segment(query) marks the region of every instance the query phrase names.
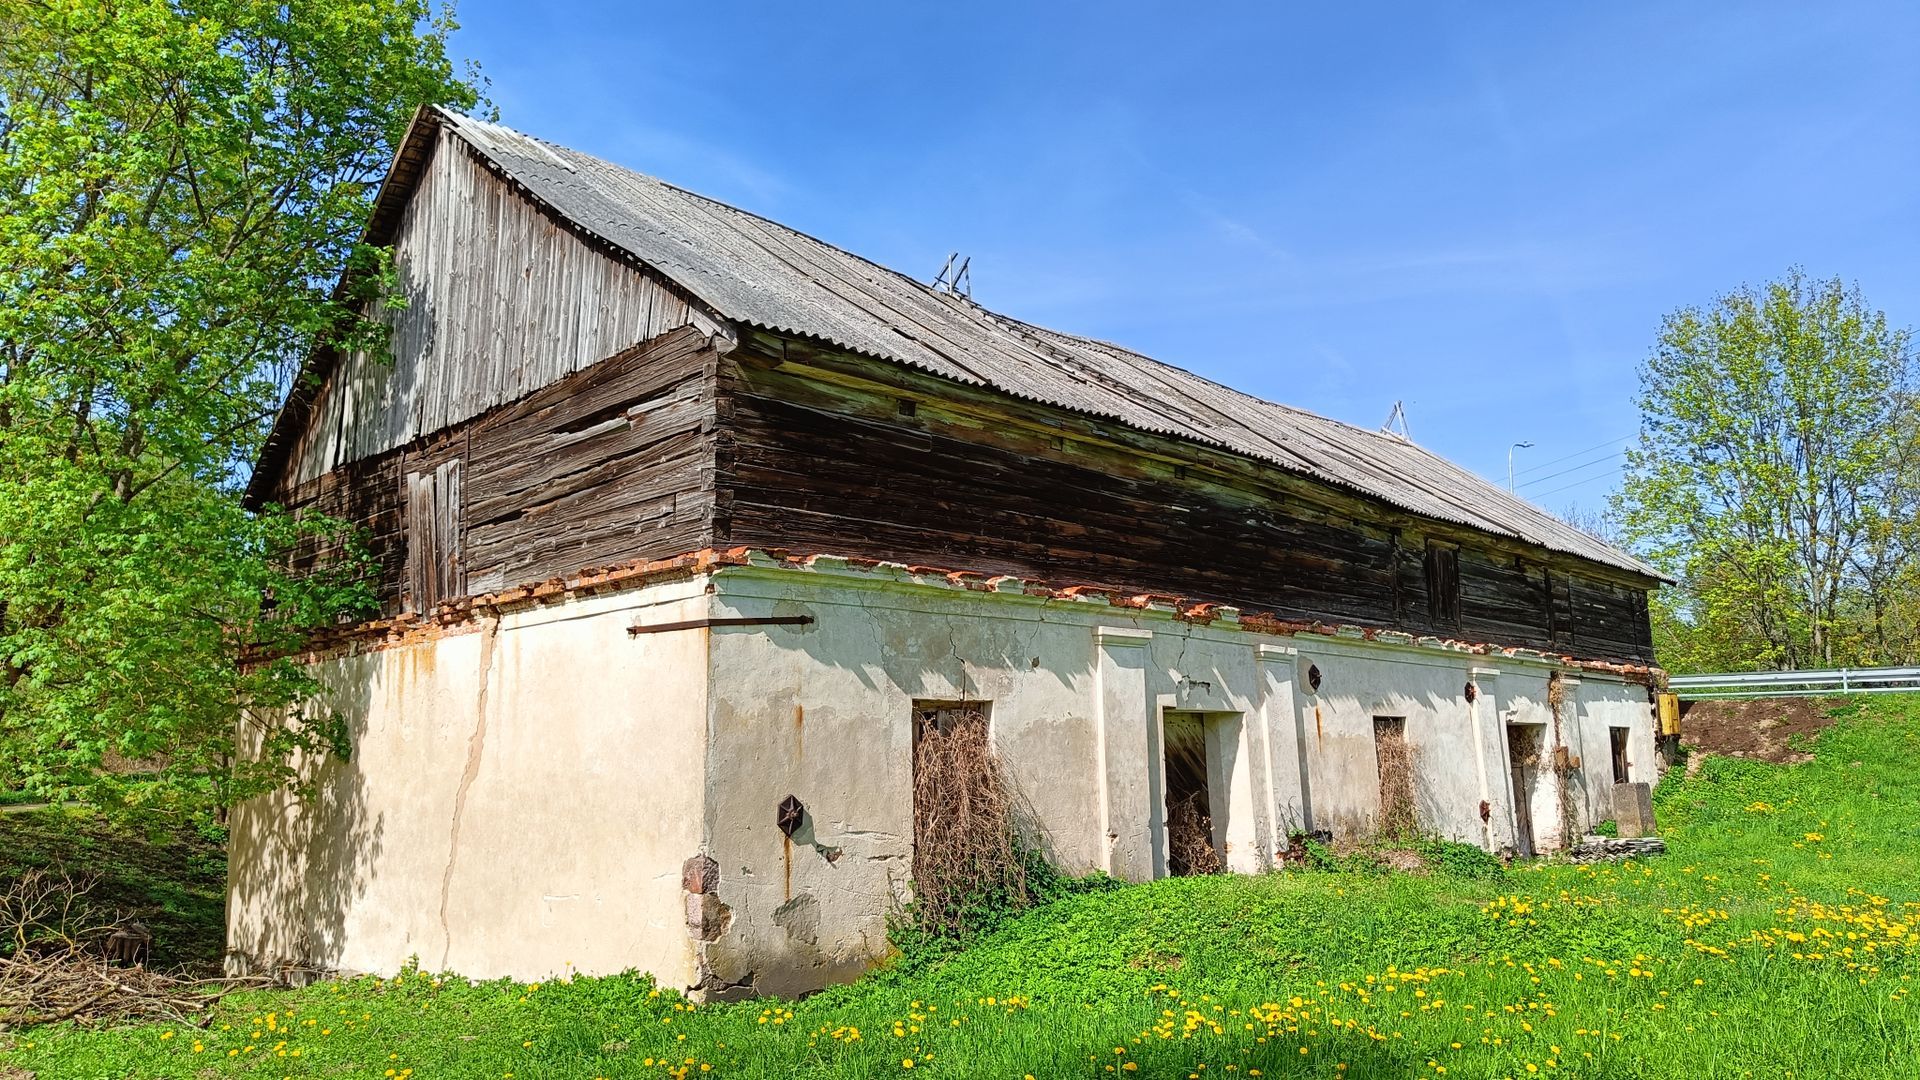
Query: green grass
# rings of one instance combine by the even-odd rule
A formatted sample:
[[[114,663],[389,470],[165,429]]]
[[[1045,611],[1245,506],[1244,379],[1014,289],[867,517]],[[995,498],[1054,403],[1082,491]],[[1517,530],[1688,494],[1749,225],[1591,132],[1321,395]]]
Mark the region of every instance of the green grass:
[[[212,828],[169,828],[150,822],[145,828],[115,823],[86,808],[70,805],[43,809],[0,813],[0,882],[12,881],[31,869],[99,876],[87,899],[103,917],[138,920],[152,931],[156,967],[217,967],[224,950],[225,832]]]
[[[65,1026],[22,1033],[1,1056],[44,1077],[393,1077],[562,1078],[697,1076],[1196,1077],[1695,1077],[1920,1075],[1920,1017],[1910,996],[1920,954],[1920,695],[1849,707],[1802,767],[1711,759],[1696,777],[1662,786],[1657,809],[1673,853],[1662,860],[1587,868],[1552,864],[1492,875],[1470,858],[1428,878],[1344,871],[1177,880],[1069,897],[1014,920],[962,952],[917,960],[796,1003],[690,1006],[642,978],[575,979],[531,987],[407,975],[232,997],[206,1030],[156,1025],[102,1033]]]

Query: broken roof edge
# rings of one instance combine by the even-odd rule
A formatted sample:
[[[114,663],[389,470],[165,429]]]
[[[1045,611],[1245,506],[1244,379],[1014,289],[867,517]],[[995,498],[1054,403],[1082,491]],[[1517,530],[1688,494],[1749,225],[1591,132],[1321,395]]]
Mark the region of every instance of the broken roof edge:
[[[740,546],[725,549],[705,548],[671,557],[584,568],[577,573],[444,602],[428,612],[403,614],[321,631],[294,655],[306,662],[409,645],[473,631],[485,618],[702,576],[809,573],[881,587],[897,586],[1020,599],[1039,604],[1065,603],[1113,610],[1118,615],[1154,617],[1183,624],[1287,638],[1305,637],[1458,656],[1497,658],[1614,675],[1631,680],[1664,680],[1664,671],[1654,664],[1590,658],[1533,647],[1470,641],[1354,623],[1289,618],[1163,593],[1104,584],[1069,584],[1053,580],[917,565],[877,559]]]

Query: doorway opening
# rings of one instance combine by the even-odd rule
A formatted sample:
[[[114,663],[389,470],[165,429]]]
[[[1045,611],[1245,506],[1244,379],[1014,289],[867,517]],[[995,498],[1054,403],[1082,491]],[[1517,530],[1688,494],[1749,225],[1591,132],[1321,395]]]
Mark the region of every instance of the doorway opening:
[[[1219,873],[1232,868],[1251,871],[1255,840],[1249,762],[1242,748],[1243,720],[1241,714],[1169,710],[1162,713],[1161,816],[1157,864],[1167,875],[1184,876]]]
[[[1412,837],[1416,827],[1412,750],[1405,736],[1405,717],[1377,716],[1373,718],[1376,757],[1379,813],[1377,824],[1380,835],[1398,838]]]
[[[1624,727],[1609,727],[1613,781],[1617,784],[1629,783],[1630,763],[1627,756],[1628,752],[1629,729]]]
[[[912,877],[918,924],[948,932],[964,928],[972,904],[985,895],[1020,901],[1028,896],[1024,866],[1019,853],[1015,795],[993,751],[987,701],[914,701],[913,706]]]
[[[1167,846],[1167,871],[1175,877],[1219,873],[1223,866],[1215,836],[1214,803],[1209,774],[1205,714],[1169,711],[1163,716],[1163,733]]]
[[[1507,732],[1516,832],[1515,845],[1518,854],[1528,857],[1558,846],[1561,838],[1556,777],[1548,747],[1547,726],[1543,723],[1516,723],[1507,725]]]
[[[915,700],[912,704],[914,721],[913,738],[916,749],[925,735],[930,732],[951,733],[965,725],[987,725],[991,703],[986,701],[963,700],[947,701]]]

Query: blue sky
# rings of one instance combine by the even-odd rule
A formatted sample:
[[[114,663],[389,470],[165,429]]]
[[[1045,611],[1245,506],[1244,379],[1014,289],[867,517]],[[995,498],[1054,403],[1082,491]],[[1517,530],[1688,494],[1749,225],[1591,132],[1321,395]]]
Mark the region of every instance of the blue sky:
[[[1920,320],[1920,5],[1684,3],[1305,5],[1258,4],[552,3],[465,0],[455,49],[481,62],[503,122],[760,213],[927,281],[955,249],[971,256],[976,301],[1032,322],[1112,340],[1248,391],[1370,427],[1403,399],[1416,441],[1503,482],[1509,443],[1520,441],[1521,493],[1554,510],[1600,506],[1619,479],[1617,449],[1636,429],[1636,372],[1666,312],[1799,266],[1854,281],[1901,326]]]

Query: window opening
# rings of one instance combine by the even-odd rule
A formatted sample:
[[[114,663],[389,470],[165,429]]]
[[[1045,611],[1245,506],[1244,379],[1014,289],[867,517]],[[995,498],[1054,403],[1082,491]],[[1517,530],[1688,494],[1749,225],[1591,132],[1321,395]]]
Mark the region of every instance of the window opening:
[[[466,595],[466,579],[462,538],[461,462],[457,459],[442,463],[430,472],[411,472],[406,477],[405,523],[408,606],[416,613],[427,613],[442,602]]]
[[[1460,589],[1458,565],[1458,549],[1453,546],[1430,541],[1426,550],[1426,579],[1430,617],[1437,625],[1456,626],[1460,620]]]

